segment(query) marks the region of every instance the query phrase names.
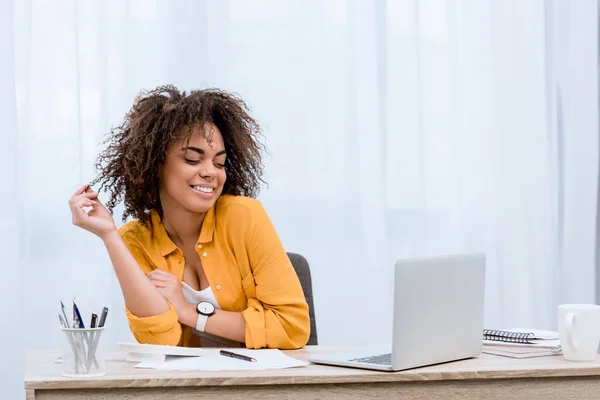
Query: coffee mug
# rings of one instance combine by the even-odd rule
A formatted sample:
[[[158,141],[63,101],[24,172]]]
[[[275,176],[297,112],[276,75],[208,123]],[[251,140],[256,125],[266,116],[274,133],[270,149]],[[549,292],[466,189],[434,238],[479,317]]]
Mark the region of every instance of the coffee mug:
[[[562,352],[566,360],[573,361],[593,361],[596,357],[600,340],[600,306],[591,304],[566,304],[558,306],[558,320],[559,334]]]

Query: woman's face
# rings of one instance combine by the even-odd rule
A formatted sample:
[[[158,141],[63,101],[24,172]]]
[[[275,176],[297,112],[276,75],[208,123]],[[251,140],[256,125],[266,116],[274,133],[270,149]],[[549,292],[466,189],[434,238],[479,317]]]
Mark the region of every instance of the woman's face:
[[[206,135],[210,140],[204,138],[203,128],[199,126],[194,127],[190,140],[187,144],[182,140],[177,142],[167,151],[165,163],[161,167],[159,171],[160,181],[159,190],[160,198],[163,210],[169,207],[182,207],[190,212],[203,213],[210,209],[221,194],[226,181],[225,162],[226,158],[224,142],[221,132],[214,124],[205,124]]]

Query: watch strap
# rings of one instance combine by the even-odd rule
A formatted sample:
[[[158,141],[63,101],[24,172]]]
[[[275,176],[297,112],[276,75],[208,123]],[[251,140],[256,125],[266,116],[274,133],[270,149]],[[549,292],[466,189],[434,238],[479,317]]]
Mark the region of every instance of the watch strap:
[[[204,332],[204,331],[208,317],[204,315],[198,313],[198,316],[196,324],[196,330],[200,332]]]

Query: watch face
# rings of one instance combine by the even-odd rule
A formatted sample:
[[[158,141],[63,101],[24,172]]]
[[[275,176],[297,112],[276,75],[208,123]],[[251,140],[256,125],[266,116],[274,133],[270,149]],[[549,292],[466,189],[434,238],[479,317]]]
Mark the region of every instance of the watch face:
[[[214,305],[209,302],[201,302],[197,304],[197,310],[200,314],[208,316],[214,314],[215,310],[215,309]]]

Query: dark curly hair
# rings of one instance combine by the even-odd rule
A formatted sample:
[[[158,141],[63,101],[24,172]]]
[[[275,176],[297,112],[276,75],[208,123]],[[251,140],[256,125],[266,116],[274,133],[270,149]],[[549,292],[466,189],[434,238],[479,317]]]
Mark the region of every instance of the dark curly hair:
[[[166,152],[174,143],[183,138],[185,143],[189,142],[194,126],[213,123],[222,133],[227,155],[225,167],[227,178],[222,194],[256,197],[259,191],[263,172],[261,153],[264,147],[257,138],[262,134],[258,123],[248,115],[248,106],[239,96],[217,89],[194,90],[187,94],[168,84],[149,91],[142,91],[136,98],[133,106],[120,126],[112,129],[104,143],[107,147],[100,153],[95,167],[101,172],[90,185],[100,184],[99,191],[105,188],[110,196],[106,206],[111,213],[115,206],[123,199],[125,208],[122,218],[124,223],[129,215],[148,225],[150,218],[148,211],[154,209],[163,215],[158,191],[159,183],[159,166],[165,162]]]

